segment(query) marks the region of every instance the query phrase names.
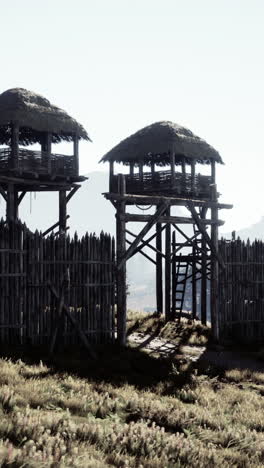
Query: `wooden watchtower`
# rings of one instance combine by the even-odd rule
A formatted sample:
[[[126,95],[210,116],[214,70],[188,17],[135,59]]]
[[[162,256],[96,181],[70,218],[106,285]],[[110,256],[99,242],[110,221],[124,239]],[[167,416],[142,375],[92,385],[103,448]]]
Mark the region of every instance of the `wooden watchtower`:
[[[160,314],[165,310],[166,321],[181,317],[183,304],[184,287],[190,275],[192,282],[192,317],[196,319],[197,293],[197,281],[201,279],[201,307],[202,321],[206,322],[206,308],[208,279],[210,279],[211,299],[210,298],[211,321],[214,334],[218,338],[217,312],[218,282],[218,265],[224,266],[218,251],[218,226],[224,222],[218,219],[218,210],[224,208],[232,208],[232,205],[219,204],[216,184],[216,163],[223,163],[220,155],[214,148],[186,128],[171,122],[164,121],[155,123],[140,130],[120,143],[106,154],[101,161],[108,161],[110,166],[109,193],[104,194],[107,199],[111,201],[116,210],[117,270],[117,312],[118,340],[123,346],[126,341],[126,261],[138,252],[154,263],[156,268],[156,292],[157,310]],[[114,163],[121,163],[129,168],[129,174],[115,174]],[[144,227],[137,234],[127,229],[127,223],[137,223],[144,223]],[[210,165],[210,175],[198,174],[198,166]],[[165,307],[163,307],[163,276],[165,277]],[[145,253],[145,247],[156,253],[154,258]],[[150,205],[155,209],[150,214],[143,210]],[[145,240],[145,237],[153,227],[156,231]],[[133,213],[127,211],[133,205]],[[163,261],[165,265],[165,274],[163,275]],[[190,234],[190,224],[194,234]],[[165,240],[161,234],[165,230]],[[140,210],[135,213],[135,206]],[[175,214],[171,211],[181,210]],[[184,215],[183,210],[188,213]]]
[[[66,231],[67,213],[67,204],[79,187],[79,183],[86,179],[79,175],[79,160],[78,147],[80,139],[89,140],[88,134],[81,125],[64,111],[53,105],[45,98],[25,89],[16,88],[3,92],[0,97],[0,192],[6,203],[6,218],[8,222],[17,220],[19,204],[28,192],[55,191],[59,192],[59,221],[45,232],[47,233],[58,226],[61,233]],[[72,142],[73,146],[72,155],[55,154],[52,145],[63,141]],[[40,147],[40,151],[30,150],[27,146],[38,143]]]

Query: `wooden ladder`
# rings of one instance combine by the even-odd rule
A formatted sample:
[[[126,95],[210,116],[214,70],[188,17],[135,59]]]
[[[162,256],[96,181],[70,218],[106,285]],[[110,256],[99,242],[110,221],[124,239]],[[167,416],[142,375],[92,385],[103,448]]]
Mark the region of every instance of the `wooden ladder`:
[[[173,283],[173,299],[172,312],[173,318],[178,317],[179,322],[182,316],[185,294],[189,267],[189,263],[185,261],[183,263],[180,259],[175,266],[176,270]]]

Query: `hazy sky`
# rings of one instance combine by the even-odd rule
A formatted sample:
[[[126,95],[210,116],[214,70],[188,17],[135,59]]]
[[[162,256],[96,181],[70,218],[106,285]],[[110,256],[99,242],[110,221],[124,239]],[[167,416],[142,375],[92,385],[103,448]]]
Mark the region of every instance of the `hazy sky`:
[[[55,104],[65,109],[84,125],[93,140],[92,144],[81,144],[81,170],[85,173],[94,170],[107,170],[106,166],[96,165],[103,154],[122,139],[144,126],[159,120],[171,120],[188,127],[215,147],[221,154],[226,165],[218,169],[218,184],[223,201],[234,203],[234,210],[220,214],[227,220],[224,230],[238,229],[258,220],[264,213],[264,146],[263,141],[264,115],[264,0],[51,0],[1,0],[1,26],[0,31],[1,57],[0,92],[13,87],[24,87],[44,95]]]

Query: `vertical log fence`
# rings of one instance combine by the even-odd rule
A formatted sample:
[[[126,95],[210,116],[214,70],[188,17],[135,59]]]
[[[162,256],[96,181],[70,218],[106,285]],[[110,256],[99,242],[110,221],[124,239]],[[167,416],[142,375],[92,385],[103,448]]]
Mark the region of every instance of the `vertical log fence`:
[[[264,242],[259,240],[252,242],[245,242],[238,239],[228,242],[222,239],[219,243],[219,249],[225,263],[226,268],[220,272],[219,293],[219,316],[220,338],[234,340],[245,343],[252,343],[256,344],[264,341]]]
[[[51,285],[61,294],[67,277],[67,286],[63,292],[63,299],[67,305],[70,313],[74,318],[90,343],[96,344],[113,342],[115,334],[114,312],[115,300],[115,243],[112,237],[103,233],[98,237],[93,234],[87,234],[79,239],[76,234],[72,239],[68,236],[56,236],[52,235],[44,238],[40,232],[31,233],[26,226],[18,222],[7,224],[0,221],[0,343],[13,345],[18,344],[48,345],[58,321],[58,301],[51,291]],[[65,345],[71,345],[79,343],[79,339],[67,316],[60,323],[59,332],[60,338]]]

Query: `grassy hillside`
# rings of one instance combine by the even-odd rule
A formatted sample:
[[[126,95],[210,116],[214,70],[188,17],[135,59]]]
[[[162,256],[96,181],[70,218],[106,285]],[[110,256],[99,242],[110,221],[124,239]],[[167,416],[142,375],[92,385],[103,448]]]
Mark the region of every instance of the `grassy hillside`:
[[[179,359],[178,354],[168,359],[156,358],[136,349],[127,349],[121,352],[114,348],[99,351],[99,361],[93,363],[86,358],[83,351],[73,356],[70,351],[56,357],[53,366],[44,364],[36,357],[30,359],[26,356],[21,360],[2,358],[0,364],[0,466],[9,467],[139,467],[145,468],[204,467],[260,467],[264,465],[264,423],[263,419],[264,403],[264,373],[216,368]],[[204,344],[207,339],[208,331],[201,332],[200,326],[187,326],[182,328],[182,339],[174,335],[175,343],[189,342],[187,337],[200,337],[195,344]],[[130,319],[135,331],[137,321],[142,331],[147,322],[160,326],[157,318],[143,319]]]

